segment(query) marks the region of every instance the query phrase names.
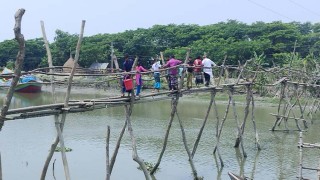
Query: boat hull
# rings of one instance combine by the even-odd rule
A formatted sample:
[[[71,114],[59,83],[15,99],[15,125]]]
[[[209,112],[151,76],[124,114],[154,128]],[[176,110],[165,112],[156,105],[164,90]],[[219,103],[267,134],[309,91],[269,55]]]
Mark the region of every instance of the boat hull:
[[[40,83],[35,82],[33,83],[25,83],[17,84],[17,86],[15,88],[15,92],[28,93],[34,93],[41,92],[42,84]]]

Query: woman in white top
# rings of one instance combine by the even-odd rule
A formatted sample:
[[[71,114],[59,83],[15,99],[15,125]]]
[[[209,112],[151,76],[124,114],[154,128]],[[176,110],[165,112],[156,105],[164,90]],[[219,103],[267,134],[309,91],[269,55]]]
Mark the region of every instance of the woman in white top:
[[[152,63],[152,68],[151,68],[154,73],[154,81],[155,79],[154,90],[151,92],[155,92],[156,89],[158,93],[161,86],[160,79],[160,74],[159,69],[161,66],[160,61],[154,60],[153,65]]]
[[[207,86],[208,87],[210,83],[210,80],[211,78],[214,79],[212,69],[213,66],[216,66],[216,64],[210,59],[205,56],[203,56],[202,65],[203,65],[203,69],[205,80],[205,86]],[[213,85],[215,84],[213,83],[212,83]]]

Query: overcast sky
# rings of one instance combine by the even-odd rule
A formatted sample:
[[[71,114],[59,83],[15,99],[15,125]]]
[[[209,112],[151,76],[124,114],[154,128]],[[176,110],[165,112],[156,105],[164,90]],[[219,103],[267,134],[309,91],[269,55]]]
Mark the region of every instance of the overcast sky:
[[[56,28],[71,34],[79,34],[82,20],[86,20],[84,36],[89,36],[97,34],[122,32],[139,28],[149,28],[156,24],[165,25],[172,23],[177,24],[192,24],[205,25],[212,24],[230,19],[237,20],[249,24],[258,21],[270,22],[275,21],[290,22],[294,21],[315,23],[320,21],[320,12],[318,11],[320,6],[320,0],[193,0],[111,0],[32,0],[2,0],[2,4],[0,8],[0,41],[14,38],[13,28],[15,23],[14,14],[18,9],[23,8],[26,10],[22,20],[22,32],[27,40],[42,37],[40,21],[44,20],[47,36],[49,41],[53,41]]]

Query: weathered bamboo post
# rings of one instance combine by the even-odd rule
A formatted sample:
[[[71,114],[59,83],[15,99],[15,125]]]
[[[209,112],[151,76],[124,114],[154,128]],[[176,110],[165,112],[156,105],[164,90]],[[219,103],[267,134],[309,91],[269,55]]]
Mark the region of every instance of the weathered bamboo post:
[[[303,161],[303,152],[302,154],[303,148],[303,142],[302,135],[302,131],[300,131],[299,136],[299,146],[298,144],[299,152],[299,177],[298,175],[299,180],[303,180],[302,173],[303,167],[303,163],[302,165]]]
[[[110,46],[111,50],[111,63],[110,64],[111,68],[111,72],[113,72],[114,66],[114,59],[113,61],[114,55],[114,49],[113,42],[111,42],[111,48]]]
[[[229,99],[225,112],[224,117],[223,117],[221,122],[219,126],[219,119],[218,121],[217,119],[217,123],[216,127],[217,126],[219,130],[216,133],[216,137],[217,141],[215,147],[213,151],[213,153],[214,155],[217,150],[220,160],[221,165],[223,168],[224,164],[220,155],[219,150],[220,137],[222,132],[223,126],[227,118],[229,111],[231,102],[231,98],[229,95]],[[215,112],[217,112],[217,106],[215,102],[214,103]],[[217,118],[218,119],[218,115]]]
[[[76,65],[78,61],[79,57],[80,50],[81,44],[83,38],[83,34],[85,23],[84,19],[82,22],[81,30],[79,38],[76,49],[76,53],[75,58],[74,65],[69,76],[67,90],[65,99],[64,104],[64,111],[61,118],[61,121],[59,122],[58,118],[55,118],[55,124],[57,132],[57,136],[55,141],[51,146],[51,150],[47,158],[46,163],[50,161],[54,152],[54,151],[57,146],[58,142],[60,142],[61,149],[62,149],[61,153],[63,162],[66,179],[69,180],[70,178],[70,174],[66,157],[64,143],[62,132],[66,117],[66,110],[68,110],[68,104],[70,96],[73,77],[75,73],[76,69]],[[41,180],[45,180],[45,175],[44,169],[41,176]]]
[[[194,165],[193,160],[193,158],[188,147],[188,146],[185,133],[184,129],[183,124],[179,116],[177,111],[176,110],[176,114],[179,121],[180,127],[182,133],[182,137],[185,148],[188,156],[190,165],[192,169],[192,172],[194,176],[194,179],[196,180],[198,179],[197,172]]]
[[[251,95],[251,83],[245,85],[247,90],[246,103],[244,114],[244,119],[241,126],[241,131],[237,133],[240,133],[241,133],[243,137],[246,122],[249,114],[249,107],[251,103],[252,98]],[[238,134],[234,147],[239,147],[240,141],[240,135]]]
[[[283,78],[281,83],[280,86],[281,84],[280,98],[277,110],[277,113],[276,120],[272,128],[271,129],[272,131],[276,131],[275,130],[276,125],[280,122],[282,118],[280,116],[280,109],[282,104],[283,98],[284,100],[284,95],[286,87],[286,83],[284,83],[282,82],[287,80]]]
[[[110,134],[110,126],[107,126],[107,130],[106,143],[106,180],[110,180],[110,176],[111,174],[110,170],[109,155],[109,150]]]
[[[207,120],[209,116],[209,114],[211,110],[212,105],[216,94],[216,92],[214,89],[211,93],[211,97],[208,109],[207,110],[207,114],[206,112],[205,118],[203,122],[197,137],[196,141],[195,141],[191,155],[192,159],[193,158],[197,148],[199,142],[204,128],[206,124]]]
[[[254,99],[252,91],[252,88],[251,90],[251,99],[252,97],[251,102],[251,118],[253,125],[255,133],[255,142],[258,149],[258,150],[262,150],[261,149],[259,141],[259,138],[256,126],[254,111],[255,109]]]
[[[189,58],[191,49],[189,47],[187,50],[186,56],[183,67],[182,73],[180,79],[179,87],[178,88],[180,96],[182,96],[181,91],[183,88],[184,80],[185,72],[186,74],[185,67],[185,63],[186,65]]]
[[[220,68],[219,78],[217,84],[217,88],[220,84],[221,78],[223,73],[226,68],[225,69],[225,64],[227,57],[227,55],[225,55],[222,66],[220,67],[221,69]]]
[[[2,180],[2,166],[1,153],[0,154],[0,180]]]
[[[19,45],[19,49],[18,54],[16,58],[15,65],[14,76],[10,87],[5,98],[4,104],[2,107],[0,115],[0,132],[2,128],[3,127],[6,116],[6,114],[9,108],[14,91],[14,89],[16,86],[19,80],[21,75],[21,71],[24,60],[25,54],[25,42],[23,34],[21,34],[21,25],[22,17],[25,13],[25,9],[19,9],[15,14],[15,23],[14,30],[15,38]]]
[[[247,92],[246,101],[246,105],[244,111],[244,119],[240,130],[242,131],[238,132],[238,136],[237,135],[236,141],[234,147],[239,147],[240,141],[240,135],[239,133],[241,133],[243,135],[245,127],[245,125],[247,118],[249,114],[249,107],[251,102],[249,101],[251,101],[250,86],[251,85],[246,85]]]
[[[133,131],[130,118],[132,111],[133,105],[132,101],[129,108],[128,105],[125,105],[126,118],[128,129],[128,131],[130,135],[132,143],[132,154],[133,160],[137,162],[142,170],[145,176],[145,178],[146,180],[150,180],[151,178],[149,173],[145,165],[143,160],[139,158],[137,151],[136,142],[135,138],[133,134]],[[135,99],[133,98],[132,98],[133,100]]]
[[[246,67],[248,63],[252,61],[252,59],[248,60],[247,60],[243,66],[243,67],[239,69],[241,69],[237,79],[236,83],[237,85],[240,81],[242,74],[245,69],[245,67]],[[240,64],[240,60],[239,63],[239,67],[241,67]]]
[[[110,176],[111,174],[113,169],[114,163],[115,163],[119,148],[120,148],[120,144],[125,131],[127,125],[127,121],[125,121],[125,123],[120,133],[119,137],[117,141],[113,155],[111,158],[110,163]]]
[[[162,63],[163,66],[165,64],[163,52],[160,52],[160,56]]]
[[[243,141],[243,137],[241,132],[241,128],[238,120],[238,116],[237,114],[235,102],[233,98],[234,91],[234,87],[232,84],[230,87],[229,85],[229,89],[228,93],[230,97],[233,110],[234,120],[235,118],[237,128],[240,141],[241,145],[242,152],[244,157],[247,157],[247,155],[244,149]]]
[[[168,122],[167,129],[165,135],[165,137],[163,143],[162,149],[160,153],[159,157],[156,163],[150,173],[151,175],[154,174],[160,164],[161,160],[166,148],[169,135],[169,134],[172,124],[175,114],[178,102],[175,98],[172,98],[171,103],[171,110],[169,124]]]
[[[219,118],[217,105],[214,97],[213,101],[214,109],[217,121],[216,124],[216,136],[215,134],[217,141],[221,140],[220,139],[221,130],[220,133],[219,130],[220,118]],[[219,148],[218,147],[219,143],[218,141],[214,150],[214,152],[213,154],[215,155],[216,150],[217,151],[221,166],[222,168],[224,165],[220,152]],[[230,100],[229,102],[228,108],[229,110]],[[224,124],[220,125],[223,126],[223,125]],[[219,137],[218,136],[219,133]],[[222,128],[221,129],[222,131]]]
[[[48,41],[46,35],[44,23],[42,20],[41,23],[40,21],[43,37],[43,38],[45,45],[48,58],[49,70],[50,74],[54,73],[52,67],[53,69],[52,57]],[[59,141],[59,137],[57,136],[54,141],[53,145],[52,145],[47,158],[44,165],[43,170],[41,174],[41,178],[39,179],[45,179],[48,167],[54,153],[54,151]],[[53,75],[50,75],[51,79],[51,89],[52,99],[53,103],[56,103],[55,91],[54,80]],[[54,115],[55,121],[56,122],[58,122],[58,115]],[[61,131],[64,129],[62,128],[64,127],[60,126]]]
[[[49,73],[52,74],[53,72],[53,68],[52,70],[53,66],[52,57],[51,51],[49,45],[49,43],[47,39],[44,23],[43,21],[40,21],[43,37],[44,42],[45,44],[48,60],[49,69]],[[55,88],[53,82],[54,84],[53,80],[54,82],[54,76],[52,75],[50,75],[51,79],[51,83],[52,95],[53,103],[56,103],[55,94]]]
[[[81,30],[77,45],[76,49],[76,53],[73,67],[69,76],[67,90],[65,99],[64,104],[64,110],[67,110],[68,110],[69,106],[68,104],[70,96],[72,83],[74,74],[75,74],[76,68],[76,64],[78,63],[80,51],[81,44],[83,37],[84,28],[85,24],[85,20],[83,20],[82,23]],[[67,113],[68,112],[64,111],[62,115],[61,121],[59,122],[56,122],[56,127],[59,137],[60,144],[62,151],[61,151],[64,167],[67,180],[68,179],[70,179],[70,174],[69,170],[66,156],[65,151],[65,149],[63,135],[60,128],[60,122],[62,126],[63,126],[66,118]]]

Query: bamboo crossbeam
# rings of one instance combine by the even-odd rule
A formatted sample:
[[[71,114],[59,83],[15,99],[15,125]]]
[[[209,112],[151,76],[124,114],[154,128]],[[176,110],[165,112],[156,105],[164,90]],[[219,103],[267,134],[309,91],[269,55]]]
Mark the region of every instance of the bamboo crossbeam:
[[[320,148],[320,144],[316,143],[304,143],[303,142],[302,147],[307,148]]]
[[[65,103],[59,103],[55,104],[51,104],[38,106],[32,106],[21,108],[14,109],[8,110],[7,115],[15,114],[19,113],[36,111],[47,109],[55,109],[62,108],[64,104]],[[86,103],[81,102],[77,102],[75,103],[69,103],[69,106],[73,106],[86,105]]]
[[[307,121],[304,119],[292,117],[281,115],[276,114],[272,113],[269,113],[270,115],[283,118],[291,119],[303,121]]]
[[[320,171],[320,169],[316,168],[302,167],[302,169],[311,170]]]

